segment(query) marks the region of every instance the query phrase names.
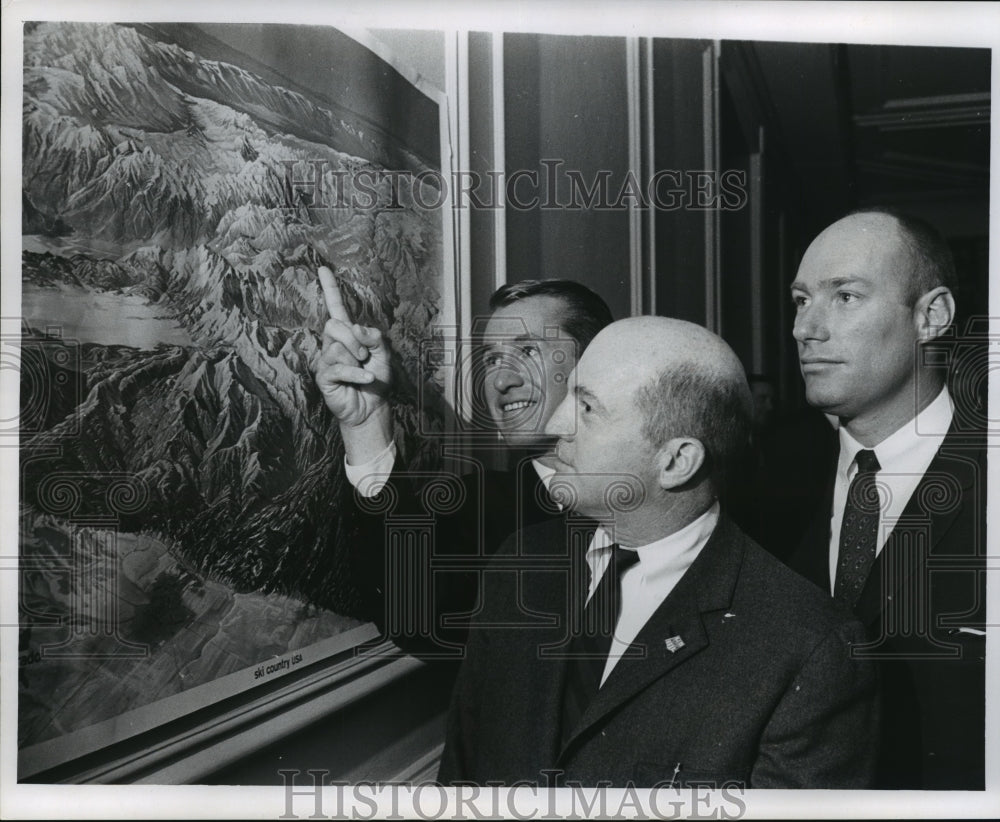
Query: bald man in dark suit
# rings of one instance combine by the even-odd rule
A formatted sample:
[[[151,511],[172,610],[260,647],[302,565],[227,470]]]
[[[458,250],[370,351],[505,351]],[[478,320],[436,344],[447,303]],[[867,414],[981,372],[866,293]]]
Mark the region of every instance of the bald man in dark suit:
[[[655,316],[615,322],[596,335],[571,374],[568,393],[545,428],[557,443],[546,461],[554,471],[549,490],[574,515],[526,529],[507,539],[486,575],[482,610],[473,624],[451,708],[439,779],[443,782],[571,784],[649,787],[668,785],[836,788],[869,786],[877,734],[876,681],[871,663],[852,658],[852,645],[863,640],[863,628],[847,611],[752,542],[719,509],[718,490],[727,469],[744,447],[749,428],[750,396],[741,364],[724,341],[699,326]]]

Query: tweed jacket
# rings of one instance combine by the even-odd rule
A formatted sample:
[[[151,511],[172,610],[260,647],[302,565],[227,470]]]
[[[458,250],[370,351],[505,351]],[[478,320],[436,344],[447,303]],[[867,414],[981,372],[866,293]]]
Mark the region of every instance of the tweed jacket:
[[[852,644],[863,639],[863,627],[830,599],[747,538],[724,514],[704,549],[636,637],[632,654],[621,659],[564,743],[559,725],[566,666],[565,654],[582,605],[578,592],[591,525],[568,518],[546,522],[511,536],[496,555],[485,582],[485,602],[472,627],[451,706],[439,782],[492,781],[648,787],[697,784],[821,788],[866,787],[871,779],[877,735],[876,677],[871,663],[852,659]]]

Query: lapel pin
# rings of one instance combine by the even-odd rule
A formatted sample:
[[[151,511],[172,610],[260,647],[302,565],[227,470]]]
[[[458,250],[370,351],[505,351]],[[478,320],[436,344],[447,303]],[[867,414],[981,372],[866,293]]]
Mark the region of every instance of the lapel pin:
[[[685,644],[683,640],[678,634],[664,640],[665,647],[670,653],[674,653],[683,648]]]

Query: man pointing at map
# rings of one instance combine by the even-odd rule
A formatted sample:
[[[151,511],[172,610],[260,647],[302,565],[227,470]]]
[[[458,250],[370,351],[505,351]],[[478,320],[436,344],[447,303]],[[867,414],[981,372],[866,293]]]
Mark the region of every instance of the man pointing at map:
[[[612,321],[611,311],[597,293],[571,280],[526,280],[501,287],[490,299],[491,314],[485,326],[474,371],[481,381],[481,402],[508,449],[509,471],[490,470],[478,463],[462,479],[441,473],[441,478],[455,481],[461,501],[452,511],[427,511],[425,495],[413,487],[399,467],[393,437],[392,408],[387,396],[392,378],[389,347],[380,330],[355,323],[346,310],[333,271],[321,266],[319,277],[330,318],[324,328],[323,347],[315,377],[326,404],[338,421],[345,448],[345,474],[358,491],[359,532],[352,549],[352,573],[361,593],[365,614],[403,649],[427,657],[461,657],[469,617],[477,602],[482,569],[507,534],[558,515],[559,510],[548,497],[541,477],[549,472],[536,460],[552,442],[543,432],[552,412],[565,395],[567,376],[591,338]],[[385,505],[391,503],[391,515],[435,516],[430,565],[387,537]],[[435,573],[413,572],[414,564],[428,572],[437,558],[448,567]]]

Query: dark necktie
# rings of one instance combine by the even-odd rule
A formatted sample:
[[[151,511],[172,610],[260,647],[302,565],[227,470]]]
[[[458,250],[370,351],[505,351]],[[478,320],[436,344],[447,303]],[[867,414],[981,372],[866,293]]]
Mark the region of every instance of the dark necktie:
[[[638,553],[613,544],[611,561],[584,609],[582,630],[573,637],[570,644],[566,685],[563,698],[562,733],[563,742],[567,739],[597,692],[609,652],[620,609],[621,575],[638,561]]]
[[[858,468],[857,473],[849,486],[840,535],[839,550],[834,589],[834,597],[853,608],[864,585],[875,559],[880,509],[875,477],[880,465],[873,450],[863,449],[858,452],[855,458]]]

